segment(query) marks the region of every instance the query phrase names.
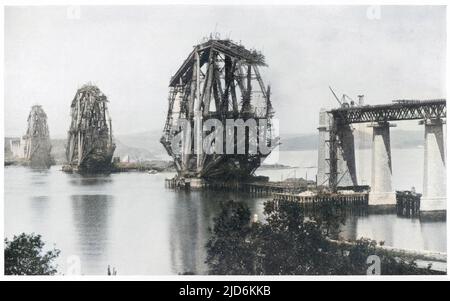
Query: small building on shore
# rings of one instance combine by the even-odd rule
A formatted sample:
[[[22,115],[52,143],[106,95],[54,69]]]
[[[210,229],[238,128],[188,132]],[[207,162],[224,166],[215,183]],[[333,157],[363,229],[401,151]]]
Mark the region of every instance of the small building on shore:
[[[13,158],[20,159],[26,158],[25,157],[25,142],[23,139],[23,137],[19,138],[11,138],[9,142],[10,150],[12,154]]]

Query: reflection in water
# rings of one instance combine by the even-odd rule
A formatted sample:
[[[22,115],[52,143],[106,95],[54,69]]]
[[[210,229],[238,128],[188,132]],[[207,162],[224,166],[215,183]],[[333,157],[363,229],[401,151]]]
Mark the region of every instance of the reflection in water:
[[[97,271],[103,268],[106,274],[107,264],[106,255],[108,243],[108,220],[111,214],[111,210],[114,204],[112,196],[108,195],[71,195],[72,203],[72,210],[74,225],[78,238],[79,251],[82,267],[82,272],[89,274],[89,271]]]
[[[170,227],[170,249],[173,273],[184,273],[188,272],[198,274],[204,273],[204,254],[201,254],[202,248],[197,245],[205,240],[206,233],[205,228],[205,223],[209,216],[202,215],[204,202],[199,198],[197,193],[180,192],[176,193],[173,217]]]
[[[392,230],[393,228],[400,225],[396,222],[400,220],[399,217],[398,219],[396,214],[392,214],[387,217],[383,215],[376,216],[378,215],[372,215],[372,218],[376,218],[377,221],[375,225],[371,227],[372,231],[372,235],[370,237],[378,238],[378,240],[382,240],[385,244],[389,245],[393,245],[396,238]]]
[[[356,216],[349,216],[346,220],[344,224],[341,226],[339,236],[348,240],[354,240],[358,239],[357,236],[357,227],[358,217]]]
[[[210,236],[210,231],[213,227],[214,219],[220,211],[220,202],[230,200],[246,202],[252,212],[262,216],[263,203],[266,199],[257,198],[253,198],[246,194],[239,194],[231,192],[203,191],[193,191],[189,192],[179,191],[171,191],[175,196],[174,214],[172,216],[170,228],[170,248],[173,273],[178,274],[186,273],[203,274],[207,274],[208,270],[205,262],[207,254],[205,246]]]
[[[61,173],[60,167],[52,167],[49,171],[39,172],[22,167],[5,167],[5,235],[9,238],[22,232],[41,234],[45,242],[62,250],[58,263],[62,274],[67,270],[67,259],[72,255],[78,255],[81,260],[81,269],[83,274],[105,275],[108,264],[116,267],[119,275],[154,274],[164,275],[191,272],[198,274],[207,274],[205,245],[210,235],[208,228],[213,227],[213,220],[220,211],[219,202],[226,200],[243,201],[250,207],[251,212],[263,220],[263,204],[267,199],[233,192],[195,191],[189,193],[164,189],[164,180],[173,174],[121,173],[108,175],[88,176]],[[419,219],[400,218],[395,215],[356,215],[347,215],[346,223],[341,229],[341,235],[351,239],[366,237],[385,242],[393,247],[439,251],[446,251],[446,222],[426,222]]]
[[[50,173],[51,172],[47,169],[31,169],[30,167],[30,176],[31,184],[38,186],[44,186],[48,185],[48,177]],[[45,189],[45,187],[41,187],[41,189]]]
[[[423,238],[423,245],[425,249],[430,250],[439,250],[445,253],[447,249],[446,232],[445,221],[426,221],[422,220],[420,223],[420,233],[419,231],[418,236]],[[437,238],[444,238],[442,239],[435,239]]]
[[[112,180],[110,174],[88,175],[82,175],[74,173],[75,174],[70,174],[70,182],[72,185],[79,186],[97,186],[107,184],[112,182]]]
[[[379,215],[373,214],[366,216],[350,216],[346,219],[346,223],[341,229],[341,237],[345,239],[349,239],[370,238],[379,242],[383,241],[385,245],[408,249],[416,249],[446,252],[446,221],[421,221],[417,218],[411,218],[399,217],[395,214],[385,214]]]
[[[31,219],[35,227],[40,228],[45,226],[47,222],[50,217],[51,211],[51,205],[49,193],[50,186],[51,184],[49,180],[50,175],[50,171],[47,169],[39,169],[29,168],[29,172],[30,186],[34,188],[34,193],[29,196],[30,201],[28,205],[30,206]]]
[[[38,222],[41,226],[45,224],[49,217],[50,205],[50,198],[47,196],[34,196],[30,197],[30,206],[32,207],[30,211],[32,212],[32,219],[36,221],[37,224]]]

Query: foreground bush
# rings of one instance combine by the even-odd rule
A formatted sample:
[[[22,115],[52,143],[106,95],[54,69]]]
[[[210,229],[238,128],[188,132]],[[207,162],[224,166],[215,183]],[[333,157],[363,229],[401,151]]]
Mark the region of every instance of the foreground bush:
[[[56,266],[52,263],[59,255],[60,251],[58,249],[54,249],[44,252],[43,249],[45,244],[41,239],[40,235],[22,233],[18,236],[14,236],[12,240],[5,239],[5,248],[4,252],[5,264],[5,275],[54,275],[57,271]]]
[[[221,212],[215,220],[212,235],[207,244],[207,262],[211,274],[256,275],[366,275],[370,266],[367,262],[370,255],[377,255],[381,262],[379,273],[387,275],[424,274],[431,274],[436,273],[428,269],[421,269],[413,262],[408,262],[391,255],[386,251],[377,248],[377,242],[367,239],[361,239],[349,244],[341,244],[330,239],[329,234],[336,231],[330,231],[330,225],[334,225],[339,218],[329,212],[340,212],[323,208],[327,213],[316,218],[310,217],[306,219],[301,205],[295,202],[283,201],[278,202],[270,201],[266,202],[264,212],[266,219],[265,223],[250,221],[250,211],[245,204],[229,201],[221,204]]]

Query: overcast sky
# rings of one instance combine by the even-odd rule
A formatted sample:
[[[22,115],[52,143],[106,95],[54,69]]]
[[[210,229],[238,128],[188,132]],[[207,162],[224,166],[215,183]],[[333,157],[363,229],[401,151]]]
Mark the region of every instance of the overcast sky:
[[[25,134],[27,116],[32,105],[41,104],[47,113],[51,137],[65,137],[70,123],[70,104],[78,87],[89,81],[95,83],[109,98],[114,133],[121,134],[162,129],[166,116],[169,79],[198,42],[215,30],[225,38],[229,37],[249,48],[257,48],[264,53],[269,67],[262,71],[265,82],[272,85],[272,100],[282,133],[309,133],[317,130],[319,107],[331,107],[337,105],[327,88],[329,84],[340,94],[345,93],[355,98],[359,94],[365,94],[367,103],[378,104],[401,98],[445,98],[446,37],[445,28],[445,7],[403,6],[381,7],[379,17],[376,9],[368,11],[366,6],[321,7],[217,6],[161,6],[81,7],[80,11],[59,7],[5,7],[5,136]]]

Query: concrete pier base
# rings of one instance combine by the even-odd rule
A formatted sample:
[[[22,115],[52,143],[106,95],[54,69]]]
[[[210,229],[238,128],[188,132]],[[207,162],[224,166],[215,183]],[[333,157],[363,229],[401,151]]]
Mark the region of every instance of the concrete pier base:
[[[424,146],[424,167],[423,190],[423,195],[421,199],[420,210],[422,212],[445,211],[447,199],[446,196],[446,169],[444,143],[443,120],[439,119],[427,119],[420,123],[425,125]]]
[[[395,192],[392,188],[392,168],[390,142],[390,127],[395,126],[387,122],[383,122],[371,125],[373,129],[372,148],[372,165],[371,188],[369,195],[369,206],[396,206],[396,196]]]
[[[370,192],[369,197],[369,206],[380,206],[384,207],[383,209],[389,210],[393,208],[396,204],[396,196],[395,192],[375,193]]]
[[[191,178],[186,181],[187,182],[188,182],[190,186],[190,189],[197,190],[202,189],[204,186],[204,180],[200,178]]]
[[[327,142],[330,136],[329,131],[329,117],[325,109],[322,108],[320,111],[319,120],[319,128],[318,126],[319,134],[318,153],[318,157],[317,186],[329,186],[328,176],[329,172],[329,163],[326,161],[329,157],[329,148]]]

